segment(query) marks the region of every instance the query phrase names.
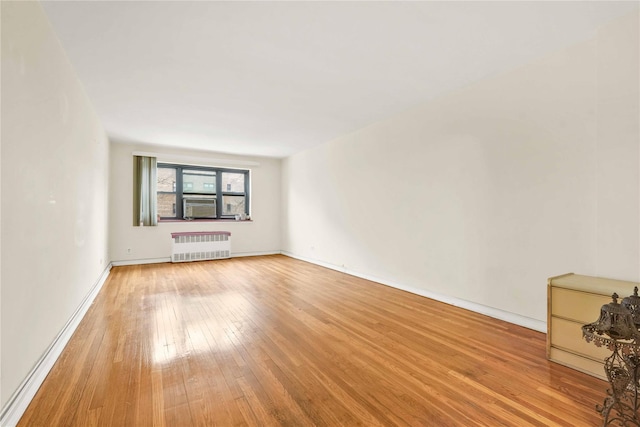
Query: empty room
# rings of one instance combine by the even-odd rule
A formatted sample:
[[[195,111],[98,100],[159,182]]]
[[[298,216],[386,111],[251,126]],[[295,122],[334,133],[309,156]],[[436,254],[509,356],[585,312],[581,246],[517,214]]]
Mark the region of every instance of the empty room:
[[[640,3],[636,1],[259,1],[1,1],[0,426],[18,426],[640,426],[640,247]]]

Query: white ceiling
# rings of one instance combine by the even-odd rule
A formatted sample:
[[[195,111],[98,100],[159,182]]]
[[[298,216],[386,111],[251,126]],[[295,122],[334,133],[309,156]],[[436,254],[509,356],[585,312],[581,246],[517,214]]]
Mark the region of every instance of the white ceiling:
[[[551,52],[592,37],[600,25],[637,7],[639,2],[586,1],[552,2],[456,2],[210,2],[100,1],[96,2],[42,2],[46,12],[109,135],[114,139],[240,154],[283,157],[357,129],[472,82],[514,68]]]

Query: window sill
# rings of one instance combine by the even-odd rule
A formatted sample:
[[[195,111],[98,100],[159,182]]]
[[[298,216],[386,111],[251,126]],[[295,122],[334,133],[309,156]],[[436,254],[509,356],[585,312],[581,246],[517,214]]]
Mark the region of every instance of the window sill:
[[[236,222],[240,223],[245,222],[253,222],[253,220],[246,220],[224,219],[195,219],[191,220],[179,219],[162,219],[157,222],[160,223],[206,223],[229,222]]]

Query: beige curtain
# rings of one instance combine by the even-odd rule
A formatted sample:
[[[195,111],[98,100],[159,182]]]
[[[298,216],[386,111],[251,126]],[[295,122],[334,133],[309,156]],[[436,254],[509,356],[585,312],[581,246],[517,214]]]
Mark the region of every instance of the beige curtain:
[[[155,157],[134,156],[134,226],[157,226],[157,161]]]

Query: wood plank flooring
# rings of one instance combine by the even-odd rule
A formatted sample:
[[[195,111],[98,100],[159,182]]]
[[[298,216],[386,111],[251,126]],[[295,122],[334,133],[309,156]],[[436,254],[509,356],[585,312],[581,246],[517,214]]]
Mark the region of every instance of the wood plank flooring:
[[[602,421],[593,406],[601,402],[607,385],[602,381],[545,360],[545,335],[415,295],[282,256],[269,256],[204,262],[116,267],[20,422],[19,426],[356,426],[596,426]]]

